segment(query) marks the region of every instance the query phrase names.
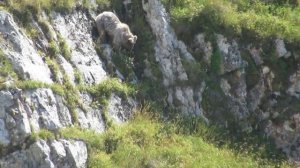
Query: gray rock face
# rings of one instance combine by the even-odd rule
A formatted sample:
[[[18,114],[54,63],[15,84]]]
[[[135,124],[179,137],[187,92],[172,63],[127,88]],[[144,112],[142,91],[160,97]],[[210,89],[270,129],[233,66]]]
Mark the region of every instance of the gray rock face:
[[[287,120],[281,125],[277,125],[271,121],[270,121],[265,129],[266,133],[274,139],[277,147],[283,150],[292,161],[297,162],[299,167],[300,157],[300,115],[299,113],[294,115]]]
[[[276,39],[275,41],[276,53],[278,58],[283,57],[287,58],[291,56],[291,54],[288,50],[287,52],[284,41],[281,39]]]
[[[178,40],[176,36],[169,23],[169,19],[164,7],[159,0],[147,1],[143,0],[143,8],[146,13],[146,17],[149,24],[156,39],[155,52],[156,61],[159,63],[161,71],[163,75],[163,85],[167,88],[168,92],[167,103],[171,106],[177,108],[185,114],[200,115],[204,114],[200,106],[202,98],[201,92],[203,91],[204,87],[201,83],[201,79],[199,79],[199,85],[201,86],[194,90],[193,88],[188,86],[182,87],[180,86],[176,87],[176,84],[180,81],[188,81],[188,77],[186,72],[182,64],[182,59],[191,62],[195,60],[192,55],[188,52],[186,47],[184,43]],[[148,73],[148,75],[152,75]]]
[[[225,78],[221,79],[221,81],[220,85],[228,100],[227,105],[230,113],[232,113],[236,120],[246,120],[249,115],[249,112],[247,108],[247,101],[246,103],[247,94],[246,85],[245,74],[244,70],[238,70],[233,73],[229,74],[227,78]]]
[[[176,80],[183,81],[188,80],[187,75],[182,65],[180,57],[181,53],[185,59],[191,60],[195,60],[185,49],[178,47],[184,45],[178,41],[169,23],[169,19],[165,10],[163,6],[160,1],[156,0],[148,1],[147,2],[143,0],[143,7],[146,14],[147,19],[152,29],[152,31],[156,38],[157,39],[155,47],[155,52],[156,60],[159,62],[161,70],[163,74],[164,78],[163,84],[166,86],[175,85]]]
[[[208,41],[208,43],[205,39],[205,34],[201,33],[201,34],[196,35],[194,41],[193,47],[195,48],[195,52],[199,52],[202,56],[203,55],[202,59],[206,64],[210,65],[211,63],[211,58],[213,51],[212,45],[211,42]]]
[[[136,107],[136,103],[133,99],[129,98],[126,101],[114,94],[110,97],[108,108],[108,113],[109,115],[115,123],[120,124],[128,120],[132,116],[133,112]]]
[[[51,142],[47,143],[47,142],[43,140],[39,140],[30,146],[28,149],[14,152],[5,157],[0,160],[0,167],[19,168],[53,168],[57,167],[66,168],[85,168],[87,163],[87,148],[84,142],[80,141],[69,141],[61,139],[61,140]]]
[[[70,81],[74,86],[75,84],[75,79],[74,70],[72,66],[63,56],[59,55],[58,54],[57,61],[57,62],[64,71],[66,75],[67,75],[70,80]]]
[[[249,46],[248,45],[248,49],[250,53],[252,58],[254,61],[256,65],[260,65],[264,63],[261,57],[261,50],[262,50],[261,48],[257,48]]]
[[[77,11],[75,12],[64,16],[58,13],[52,13],[53,21],[53,26],[55,30],[61,34],[61,35],[66,41],[72,52],[71,55],[71,61],[79,71],[82,75],[84,82],[88,84],[92,84],[99,83],[108,77],[103,68],[102,62],[100,60],[94,48],[91,34],[92,26],[92,21],[88,18],[86,14],[81,11]]]
[[[60,96],[54,95],[50,89],[38,89],[34,90],[23,91],[19,90],[1,91],[0,94],[0,109],[2,109],[0,119],[0,133],[4,136],[1,136],[0,141],[2,145],[6,146],[10,144],[14,146],[22,144],[32,131],[38,131],[41,129],[56,130],[60,128],[68,126],[72,124],[71,117],[68,108],[64,105]]]
[[[27,38],[14,21],[12,16],[6,12],[0,10],[0,36],[1,42],[0,47],[3,51],[5,55],[12,63],[14,70],[18,73],[21,78],[25,79],[37,80],[46,83],[52,83],[50,70],[47,66],[43,61],[34,47],[32,41]]]
[[[291,75],[289,79],[291,84],[287,91],[287,92],[289,95],[297,97],[299,100],[300,98],[300,70],[298,70],[295,74]]]
[[[31,134],[31,131],[29,122],[26,110],[22,103],[23,102],[19,99],[20,93],[19,89],[11,92],[7,91],[2,91],[0,92],[0,96],[2,99],[0,101],[1,116],[0,117],[0,132],[2,135],[0,139],[0,143],[5,147],[6,147],[10,144],[15,145],[22,143],[25,139],[27,137]]]
[[[233,39],[231,43],[222,35],[218,34],[217,37],[217,44],[222,58],[222,62],[221,73],[223,74],[229,72],[245,67],[247,64],[241,57],[237,42],[234,40]]]

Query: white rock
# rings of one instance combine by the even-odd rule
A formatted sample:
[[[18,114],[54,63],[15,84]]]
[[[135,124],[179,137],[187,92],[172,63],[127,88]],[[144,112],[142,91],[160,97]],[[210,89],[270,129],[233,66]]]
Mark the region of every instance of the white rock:
[[[72,140],[68,141],[63,139],[51,142],[49,146],[45,140],[39,140],[33,144],[27,149],[14,152],[8,155],[1,158],[0,161],[0,167],[7,168],[85,168],[87,165],[87,148],[85,143],[81,141],[76,141]]]
[[[90,84],[99,83],[107,78],[107,75],[103,68],[102,63],[93,46],[92,36],[90,32],[92,28],[91,26],[91,22],[83,12],[78,11],[74,13],[66,15],[62,15],[58,13],[52,13],[53,21],[53,26],[55,30],[59,32],[66,41],[71,50],[71,61],[79,71],[82,75],[84,83]]]
[[[39,124],[39,128],[45,128],[51,130],[55,130],[62,127],[62,126],[59,119],[56,100],[52,91],[53,90],[47,89],[35,89],[37,90],[30,91],[26,91],[25,94],[27,103],[33,108],[32,114],[31,115],[32,117],[30,118],[33,123],[37,123]]]
[[[8,91],[0,91],[0,118],[4,118],[6,113],[5,111],[7,107],[9,107],[13,105],[14,103],[13,99],[13,95]]]
[[[156,0],[147,1],[143,0],[143,8],[146,13],[146,17],[151,27],[153,33],[157,40],[155,47],[155,55],[156,59],[160,65],[161,70],[164,78],[162,83],[166,86],[172,85],[178,80],[183,81],[188,80],[187,75],[183,67],[180,56],[184,58],[189,61],[195,61],[191,54],[187,51],[186,47],[183,42],[178,41],[176,36],[169,23],[169,19],[165,10],[163,6],[160,1]]]
[[[132,116],[135,106],[136,106],[134,101],[129,98],[128,97],[128,101],[123,100],[118,96],[114,94],[113,93],[110,99],[109,98],[108,113],[111,118],[112,118],[115,123],[120,124],[128,120]]]
[[[9,145],[10,141],[9,133],[7,129],[6,128],[5,123],[3,119],[0,119],[0,144],[1,146],[5,146],[5,147]]]
[[[287,92],[289,95],[297,97],[299,100],[300,96],[300,70],[298,70],[295,74],[291,75],[289,79],[291,84],[290,85],[287,91]]]
[[[11,15],[4,11],[0,11],[0,36],[4,39],[0,45],[0,47],[3,51],[6,57],[8,57],[12,63],[13,67],[22,78],[25,79],[37,80],[46,83],[53,83],[50,77],[51,73],[49,69],[33,46],[32,41],[28,39],[16,24],[13,19]]]
[[[70,81],[74,86],[75,84],[75,79],[74,70],[72,66],[63,56],[59,55],[58,54],[57,61],[58,63],[63,70],[64,70],[66,75],[67,75],[70,80]]]
[[[70,166],[70,168],[74,167],[75,168],[86,168],[87,156],[88,158],[87,152],[87,148],[85,143],[81,141],[71,141],[61,140],[65,147],[65,149],[68,155],[67,156],[67,160]]]
[[[287,58],[291,56],[291,53],[290,52],[286,50],[284,41],[281,39],[276,39],[275,42],[276,47],[276,51],[278,58],[283,57]]]
[[[219,34],[217,34],[217,43],[222,59],[222,63],[221,72],[222,74],[233,71],[239,69],[244,68],[247,64],[242,58],[239,50],[237,42],[234,39],[230,44],[227,40],[223,35]]]
[[[209,65],[211,64],[211,57],[213,53],[213,50],[211,42],[206,42],[205,39],[205,34],[202,33],[195,36],[195,37],[193,46],[195,47],[195,51],[200,51],[203,55],[203,56],[202,60]]]

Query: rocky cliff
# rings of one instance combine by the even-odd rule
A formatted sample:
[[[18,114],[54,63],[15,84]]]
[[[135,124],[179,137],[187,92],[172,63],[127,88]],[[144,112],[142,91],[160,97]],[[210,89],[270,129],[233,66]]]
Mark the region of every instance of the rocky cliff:
[[[64,139],[59,132],[61,128],[78,127],[102,133],[112,123],[119,124],[128,120],[137,107],[148,101],[158,102],[163,114],[167,118],[174,113],[184,116],[200,117],[208,124],[217,124],[237,132],[249,132],[256,131],[270,137],[283,152],[293,161],[300,161],[300,86],[299,45],[289,43],[279,38],[269,39],[265,41],[253,41],[220,33],[210,34],[200,31],[193,35],[192,41],[181,41],[178,27],[172,27],[169,16],[160,0],[126,1],[115,6],[121,20],[126,21],[138,36],[138,41],[133,51],[115,51],[108,45],[97,44],[97,35],[93,19],[97,13],[112,9],[100,5],[96,8],[87,8],[80,2],[68,12],[56,10],[28,14],[25,20],[7,3],[2,4],[0,12],[0,58],[1,62],[0,73],[1,86],[0,97],[0,167],[87,167],[88,154],[86,142],[76,139]],[[50,131],[56,136],[52,139],[44,138],[39,134]],[[142,86],[140,90],[128,92],[127,85]],[[97,6],[96,2],[90,1],[91,5]]]

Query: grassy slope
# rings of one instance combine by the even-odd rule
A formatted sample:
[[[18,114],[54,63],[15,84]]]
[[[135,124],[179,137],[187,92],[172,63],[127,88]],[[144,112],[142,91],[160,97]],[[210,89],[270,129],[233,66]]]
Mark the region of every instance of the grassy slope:
[[[230,147],[229,143],[224,143],[227,145],[215,146],[215,140],[212,140],[215,135],[213,129],[200,124],[197,126],[197,130],[189,135],[179,130],[186,126],[180,124],[168,123],[162,122],[144,113],[138,113],[132,121],[121,126],[115,126],[110,128],[103,134],[97,134],[93,132],[76,128],[68,128],[61,131],[62,136],[69,138],[81,139],[87,142],[89,146],[89,167],[154,167],[193,167],[197,168],[204,167],[226,167],[231,168],[238,167],[289,167],[286,161],[280,160],[271,160],[262,157],[264,150],[261,148],[252,153],[250,147],[246,145],[240,145],[241,151],[239,152]]]
[[[236,139],[233,142],[229,135],[221,136],[221,132],[216,132],[212,129],[200,124],[186,130],[186,125],[178,122],[172,123],[166,123],[149,116],[145,114],[139,114],[131,121],[123,126],[112,126],[102,135],[96,134],[90,131],[73,128],[68,128],[61,131],[63,136],[67,138],[81,139],[87,142],[89,146],[89,167],[150,167],[155,164],[158,167],[282,167],[288,167],[287,162],[273,153],[272,147],[266,145],[251,145],[256,143],[259,144],[259,140],[254,138],[253,143],[248,143],[250,138],[246,140]],[[280,37],[292,42],[300,42],[300,33],[299,8],[277,6],[273,4],[263,4],[259,2],[250,3],[243,0],[214,0],[210,1],[206,0],[173,0],[170,9],[173,22],[177,24],[191,25],[191,33],[195,33],[201,30],[219,32],[223,31],[235,35],[241,35],[245,32],[250,32],[255,34],[259,38],[274,37]],[[6,0],[17,10],[16,14],[24,9],[30,12],[38,13],[42,10],[54,10],[67,11],[75,5],[74,0],[49,1],[50,0],[25,0],[21,3],[16,0]],[[96,86],[88,90],[83,85],[78,90],[85,90],[95,94],[111,89],[107,82],[102,85]],[[33,135],[44,139],[49,138],[54,138],[53,133],[44,130],[38,135]],[[32,85],[40,83],[32,83],[21,82],[20,85],[26,88],[46,87]],[[122,92],[126,95],[131,89],[123,89],[117,84],[114,90]],[[102,103],[110,93],[108,90],[103,96],[97,95]],[[63,86],[58,86],[56,90],[63,95],[65,94],[62,90]],[[70,101],[77,96],[67,96],[68,102],[76,103],[76,101]],[[109,0],[96,0],[101,4],[108,4]],[[89,5],[85,0],[85,6]],[[163,0],[166,4],[168,0]]]
[[[176,0],[172,1],[164,0],[163,1],[169,9],[174,24],[187,23],[191,26],[193,33],[201,31],[209,31],[218,32],[223,34],[225,33],[233,35],[244,35],[248,33],[257,38],[264,39],[262,38],[277,37],[282,38],[289,42],[300,43],[300,6],[280,5],[273,3],[266,4],[258,0],[249,1],[247,0],[192,0],[180,1]]]

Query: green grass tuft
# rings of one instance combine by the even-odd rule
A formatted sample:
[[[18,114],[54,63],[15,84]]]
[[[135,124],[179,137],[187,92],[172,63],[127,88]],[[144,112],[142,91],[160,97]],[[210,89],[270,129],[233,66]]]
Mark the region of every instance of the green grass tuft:
[[[96,134],[95,132],[74,127],[64,129],[60,132],[63,137],[74,139],[82,139],[88,144],[89,154],[88,167],[94,168],[103,167],[234,167],[289,167],[288,163],[282,159],[273,160],[262,157],[264,147],[257,151],[251,150],[251,147],[246,144],[239,146],[241,150],[237,150],[230,147],[230,143],[224,141],[222,146],[216,144],[215,135],[216,131],[212,128],[206,126],[196,118],[190,122],[192,120],[176,120],[179,122],[163,122],[148,113],[137,113],[132,121],[121,126],[110,127],[104,134]]]

